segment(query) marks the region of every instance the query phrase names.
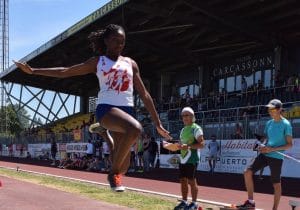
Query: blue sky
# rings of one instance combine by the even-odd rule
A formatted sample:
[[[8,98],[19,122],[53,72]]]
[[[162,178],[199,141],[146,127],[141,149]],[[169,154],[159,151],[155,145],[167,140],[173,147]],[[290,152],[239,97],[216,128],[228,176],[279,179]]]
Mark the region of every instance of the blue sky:
[[[10,62],[12,59],[17,60],[25,56],[63,31],[105,4],[109,0],[9,0],[9,18],[10,46],[9,54]]]
[[[67,29],[82,19],[108,2],[110,0],[9,0],[9,55],[10,65],[12,64],[12,60],[19,60]],[[51,104],[49,99],[53,98],[54,93],[47,90],[43,100],[48,107]],[[28,91],[24,90],[22,93],[22,101],[25,103],[33,97]],[[12,93],[16,97],[20,96],[20,86],[15,84]],[[27,105],[37,111],[38,102],[37,100],[33,100]],[[47,108],[41,105],[38,109],[40,113],[47,115]],[[59,109],[61,103],[57,98],[52,110],[56,110]],[[74,101],[70,100],[65,104],[68,108],[69,111],[73,108]],[[66,111],[62,110],[59,116],[60,118],[66,116]],[[25,108],[32,117],[34,114],[29,108]],[[30,90],[36,93],[40,90],[33,88]],[[12,101],[14,104],[18,102],[13,99]],[[62,98],[67,97],[63,95]]]

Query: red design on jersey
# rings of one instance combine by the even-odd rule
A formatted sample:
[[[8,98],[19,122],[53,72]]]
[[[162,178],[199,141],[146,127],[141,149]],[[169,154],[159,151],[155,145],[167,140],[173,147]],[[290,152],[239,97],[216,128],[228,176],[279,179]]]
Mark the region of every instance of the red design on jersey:
[[[107,82],[104,84],[108,85],[108,90],[111,89],[116,90],[118,93],[121,92],[128,90],[130,82],[130,80],[128,76],[126,68],[124,71],[112,68],[107,72],[103,72],[103,76],[106,77],[107,77]]]

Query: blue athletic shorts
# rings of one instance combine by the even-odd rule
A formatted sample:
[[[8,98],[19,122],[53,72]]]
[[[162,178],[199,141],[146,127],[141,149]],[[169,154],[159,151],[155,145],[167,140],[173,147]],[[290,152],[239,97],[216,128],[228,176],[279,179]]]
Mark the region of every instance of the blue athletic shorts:
[[[118,106],[107,104],[98,104],[96,110],[96,121],[99,122],[100,122],[100,121],[105,114],[109,111],[110,111],[110,109],[114,107],[114,108],[118,108],[132,116],[133,116],[134,112],[133,114],[133,107],[127,106]]]

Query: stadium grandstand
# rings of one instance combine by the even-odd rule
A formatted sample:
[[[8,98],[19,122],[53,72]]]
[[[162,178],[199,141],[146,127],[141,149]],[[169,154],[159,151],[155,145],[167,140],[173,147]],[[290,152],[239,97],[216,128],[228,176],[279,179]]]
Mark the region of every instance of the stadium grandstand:
[[[22,59],[34,67],[68,66],[82,62],[93,55],[87,37],[89,33],[112,23],[124,26],[127,34],[127,41],[124,53],[137,61],[145,84],[155,101],[156,106],[165,127],[177,138],[181,127],[180,112],[183,106],[191,106],[196,111],[197,121],[204,129],[204,134],[207,139],[214,133],[218,139],[253,139],[253,133],[262,132],[265,124],[269,117],[264,106],[271,98],[279,98],[284,104],[284,116],[292,122],[295,139],[300,136],[300,59],[300,9],[297,0],[281,1],[264,1],[252,0],[228,2],[224,0],[201,1],[197,0],[161,0],[113,0],[52,39]],[[92,122],[98,88],[96,75],[88,75],[63,79],[24,74],[14,64],[0,75],[3,82],[20,84],[72,95],[80,96],[80,112],[73,116],[40,126],[39,132],[34,139],[28,138],[27,142],[42,142],[48,140],[39,136],[46,135],[49,129],[57,135],[79,128],[85,123]],[[152,135],[157,136],[149,118],[137,94],[135,100],[137,117]],[[74,140],[74,136],[65,140],[69,142]],[[63,141],[62,137],[57,139]]]

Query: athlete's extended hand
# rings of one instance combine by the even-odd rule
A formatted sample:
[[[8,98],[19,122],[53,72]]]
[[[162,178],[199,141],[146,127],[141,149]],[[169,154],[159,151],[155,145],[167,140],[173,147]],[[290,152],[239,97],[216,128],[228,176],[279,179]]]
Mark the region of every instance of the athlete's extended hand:
[[[259,150],[261,153],[268,153],[273,152],[273,148],[271,147],[263,146],[265,147],[260,147]]]
[[[33,72],[31,68],[27,63],[23,63],[16,61],[13,60],[13,61],[16,65],[16,66],[22,70],[24,72],[28,74],[33,74]]]
[[[179,148],[183,150],[188,150],[190,147],[186,144],[180,144]]]
[[[171,151],[175,151],[179,150],[180,145],[178,144],[180,143],[170,143],[166,141],[161,142],[164,143],[162,145],[164,146],[162,147]]]
[[[157,125],[156,128],[158,133],[163,137],[168,140],[170,140],[173,138],[169,135],[169,131],[165,130],[167,129],[164,129],[162,125]]]

